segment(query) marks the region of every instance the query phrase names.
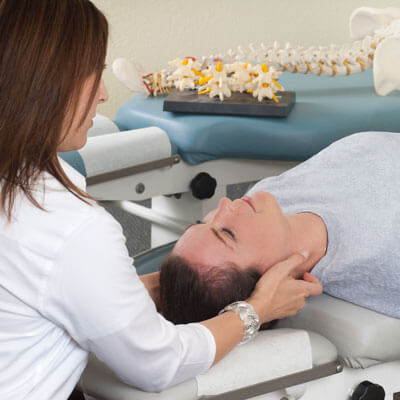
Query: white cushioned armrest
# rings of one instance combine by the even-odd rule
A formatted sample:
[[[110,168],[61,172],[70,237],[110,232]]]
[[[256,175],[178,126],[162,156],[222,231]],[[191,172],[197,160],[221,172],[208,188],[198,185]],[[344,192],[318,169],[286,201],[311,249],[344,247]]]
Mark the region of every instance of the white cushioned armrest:
[[[335,346],[327,339],[319,334],[311,331],[307,331],[310,339],[311,348],[312,356],[313,366],[319,366],[337,360],[338,356],[338,352]]]
[[[147,393],[122,383],[108,368],[95,357],[91,355],[87,366],[81,378],[79,385],[84,392],[95,397],[108,400],[147,400],[151,399],[158,400],[195,400],[200,399],[198,383],[195,378],[158,393]],[[234,379],[235,374],[241,374],[243,370],[253,371],[259,367],[263,373],[263,380],[267,381],[280,376],[284,376],[295,372],[301,364],[293,361],[299,353],[295,339],[297,332],[305,332],[296,330],[282,329],[282,334],[287,339],[288,347],[293,347],[282,355],[282,345],[272,338],[277,336],[277,331],[263,331],[257,336],[260,353],[265,355],[264,365],[269,366],[263,370],[263,366],[253,362],[255,358],[245,354],[255,350],[246,345],[235,348],[236,354],[231,354],[231,361],[227,357],[230,373]],[[336,348],[326,339],[315,333],[310,333],[306,339],[311,347],[312,364],[316,366],[337,360]],[[213,366],[208,373],[222,373]],[[305,366],[309,361],[301,360]],[[288,358],[292,359],[289,363]]]
[[[400,320],[367,309],[325,294],[316,297],[308,298],[306,306],[295,316],[279,321],[277,328],[286,327],[300,329],[305,329],[319,333],[335,345],[342,360],[349,366],[353,368],[365,368],[381,362],[400,360]]]
[[[204,374],[197,376],[198,390],[198,395],[216,395],[274,379],[307,370],[312,369],[312,355],[309,335],[305,330],[281,329],[259,332],[255,338],[243,346],[237,346],[220,361]]]
[[[87,177],[95,176],[110,172],[116,171],[138,165],[166,158],[171,156],[171,144],[167,135],[162,129],[155,127],[146,128],[101,135],[88,138],[87,144],[79,151],[85,166]]]
[[[198,399],[197,392],[197,387],[195,379],[189,380],[166,390],[160,393],[148,393],[132,387],[120,381],[111,370],[98,360],[94,355],[90,355],[88,364],[79,382],[79,387],[83,392],[96,398],[107,400],[196,400]]]

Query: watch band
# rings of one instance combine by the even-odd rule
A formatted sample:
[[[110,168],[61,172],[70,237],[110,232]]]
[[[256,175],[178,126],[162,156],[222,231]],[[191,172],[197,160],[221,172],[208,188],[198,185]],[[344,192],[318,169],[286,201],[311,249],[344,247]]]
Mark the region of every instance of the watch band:
[[[242,320],[244,324],[244,336],[239,344],[243,344],[255,337],[257,333],[260,328],[259,316],[255,311],[252,305],[244,301],[239,301],[232,303],[222,309],[218,314],[221,314],[227,311],[232,311],[238,314]]]

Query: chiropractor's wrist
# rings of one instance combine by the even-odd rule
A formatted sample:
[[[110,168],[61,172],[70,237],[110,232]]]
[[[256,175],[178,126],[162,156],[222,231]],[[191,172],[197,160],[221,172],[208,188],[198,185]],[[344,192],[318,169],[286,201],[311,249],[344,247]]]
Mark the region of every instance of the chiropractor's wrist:
[[[255,337],[260,328],[260,321],[258,313],[254,309],[253,305],[248,302],[242,301],[238,301],[230,304],[221,310],[219,314],[229,311],[235,312],[240,318],[243,322],[244,333],[240,343],[241,344],[245,343]]]
[[[258,299],[253,297],[251,297],[245,301],[252,306],[257,315],[258,315],[260,324],[262,324],[270,321],[274,319],[274,317],[270,312],[271,308],[266,306],[265,301],[258,301]]]

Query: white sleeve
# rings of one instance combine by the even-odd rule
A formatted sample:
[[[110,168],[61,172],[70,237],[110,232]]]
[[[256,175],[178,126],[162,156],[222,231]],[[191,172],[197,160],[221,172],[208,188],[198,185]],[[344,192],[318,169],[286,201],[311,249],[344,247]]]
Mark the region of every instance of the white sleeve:
[[[95,354],[105,363],[123,380],[129,384],[147,391],[159,391],[204,372],[211,366],[215,355],[215,341],[210,331],[201,324],[174,325],[157,313],[155,305],[138,276],[127,251],[121,227],[110,215],[103,210],[98,213],[72,234],[59,252],[48,280],[43,308],[45,316],[64,328],[81,347]]]

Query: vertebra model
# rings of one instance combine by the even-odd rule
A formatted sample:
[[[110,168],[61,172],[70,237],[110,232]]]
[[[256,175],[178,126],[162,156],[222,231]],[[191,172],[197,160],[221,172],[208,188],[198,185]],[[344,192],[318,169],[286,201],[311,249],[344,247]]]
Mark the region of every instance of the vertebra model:
[[[295,73],[335,76],[357,73],[373,67],[375,88],[378,94],[385,95],[400,88],[400,8],[379,9],[363,7],[354,11],[350,18],[350,29],[351,37],[356,40],[350,44],[341,46],[333,45],[326,47],[293,47],[288,43],[282,46],[275,42],[271,47],[261,44],[259,48],[252,45],[247,49],[238,47],[236,51],[231,49],[224,54],[201,57],[198,62],[193,58],[177,59],[169,63],[176,71],[163,70],[145,75],[139,66],[124,59],[117,59],[113,64],[114,75],[132,91],[155,95],[167,92],[172,86],[180,90],[197,88],[200,94],[208,93],[210,97],[218,96],[222,100],[230,95],[231,91],[246,91],[261,100],[266,97],[276,100],[275,91],[284,89],[277,83],[278,76],[284,71]]]

